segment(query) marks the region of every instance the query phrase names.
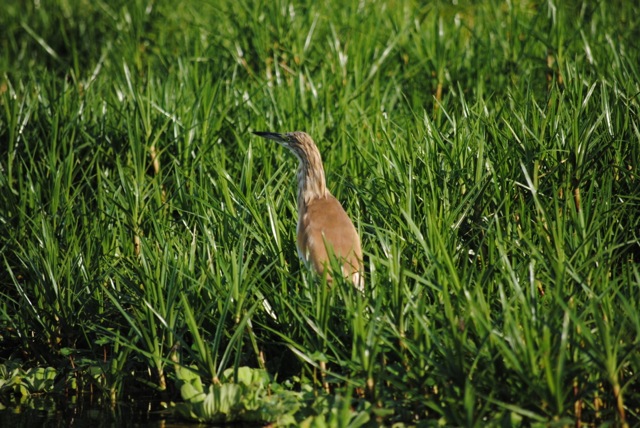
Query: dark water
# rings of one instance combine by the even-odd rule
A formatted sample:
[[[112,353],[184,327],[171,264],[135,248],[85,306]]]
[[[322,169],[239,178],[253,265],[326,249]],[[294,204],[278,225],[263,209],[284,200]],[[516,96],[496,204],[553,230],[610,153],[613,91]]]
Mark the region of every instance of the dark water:
[[[5,428],[22,427],[26,428],[37,427],[66,427],[91,428],[114,427],[143,427],[148,428],[155,427],[172,428],[185,427],[196,427],[200,424],[190,424],[174,419],[169,412],[163,409],[159,403],[149,402],[139,402],[119,403],[112,407],[103,403],[87,401],[79,402],[71,402],[57,401],[49,397],[32,397],[28,401],[0,411],[0,427]]]

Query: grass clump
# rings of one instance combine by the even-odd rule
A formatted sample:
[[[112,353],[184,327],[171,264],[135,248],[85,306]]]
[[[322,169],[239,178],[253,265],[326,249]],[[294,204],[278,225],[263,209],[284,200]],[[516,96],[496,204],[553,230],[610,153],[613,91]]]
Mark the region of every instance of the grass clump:
[[[9,367],[53,367],[78,391],[95,387],[113,401],[145,391],[166,400],[180,400],[181,371],[191,367],[204,389],[242,383],[229,372],[249,365],[282,384],[294,382],[301,405],[288,407],[281,423],[332,424],[416,423],[453,425],[637,423],[640,410],[639,360],[640,302],[639,130],[640,56],[637,47],[640,10],[633,2],[434,2],[386,1],[309,4],[293,2],[94,2],[8,1],[0,21],[5,36],[0,41],[0,333],[2,363]],[[319,143],[332,193],[341,200],[362,235],[367,267],[365,295],[340,282],[330,289],[309,276],[296,257],[294,162],[282,149],[251,137],[250,130],[307,131]]]

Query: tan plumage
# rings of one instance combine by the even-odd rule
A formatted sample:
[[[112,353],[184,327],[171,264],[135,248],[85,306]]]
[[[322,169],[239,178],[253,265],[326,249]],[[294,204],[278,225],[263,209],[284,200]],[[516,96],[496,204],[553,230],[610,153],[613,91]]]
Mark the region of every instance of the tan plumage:
[[[297,175],[298,187],[298,205],[297,246],[299,255],[305,263],[310,264],[318,273],[325,274],[329,261],[329,255],[332,254],[341,261],[343,274],[350,279],[359,290],[364,290],[364,275],[363,260],[360,239],[352,222],[338,200],[327,189],[321,157],[315,144],[309,135],[303,132],[294,132],[283,134],[264,132],[253,132],[259,136],[273,140],[288,148],[299,160]],[[331,281],[331,277],[327,272],[327,278]]]

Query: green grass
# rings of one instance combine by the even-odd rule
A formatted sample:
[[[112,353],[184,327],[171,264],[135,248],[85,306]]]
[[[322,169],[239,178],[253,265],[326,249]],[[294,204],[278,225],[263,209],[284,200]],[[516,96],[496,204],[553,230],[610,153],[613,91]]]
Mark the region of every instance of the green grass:
[[[640,417],[640,50],[640,7],[628,1],[417,2],[411,1],[290,2],[230,1],[8,1],[0,17],[0,348],[0,358],[33,367],[55,366],[116,400],[141,389],[175,400],[175,363],[195,366],[205,382],[216,382],[226,369],[246,365],[264,368],[281,383],[290,380],[321,393],[326,382],[339,403],[328,423],[357,425],[348,407],[371,414],[371,423],[440,424],[460,426],[513,424],[637,424]],[[316,139],[324,159],[329,188],[343,203],[362,235],[368,288],[362,297],[344,282],[329,289],[306,272],[295,251],[295,159],[282,148],[251,136],[251,130],[306,131]],[[81,377],[98,366],[102,375]]]

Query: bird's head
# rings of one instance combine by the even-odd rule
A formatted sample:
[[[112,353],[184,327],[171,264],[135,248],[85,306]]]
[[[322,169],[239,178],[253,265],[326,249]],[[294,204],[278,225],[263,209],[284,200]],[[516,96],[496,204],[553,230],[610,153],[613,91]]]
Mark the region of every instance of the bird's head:
[[[262,132],[253,132],[254,134],[266,139],[272,140],[289,149],[301,160],[307,160],[318,151],[315,144],[311,137],[307,133],[300,131],[296,131],[294,132],[284,133]]]
[[[253,132],[254,134],[266,139],[269,139],[275,141],[284,146],[290,148],[294,147],[297,145],[301,145],[309,141],[313,142],[310,136],[304,132],[298,131],[293,132],[284,133],[262,132]]]

